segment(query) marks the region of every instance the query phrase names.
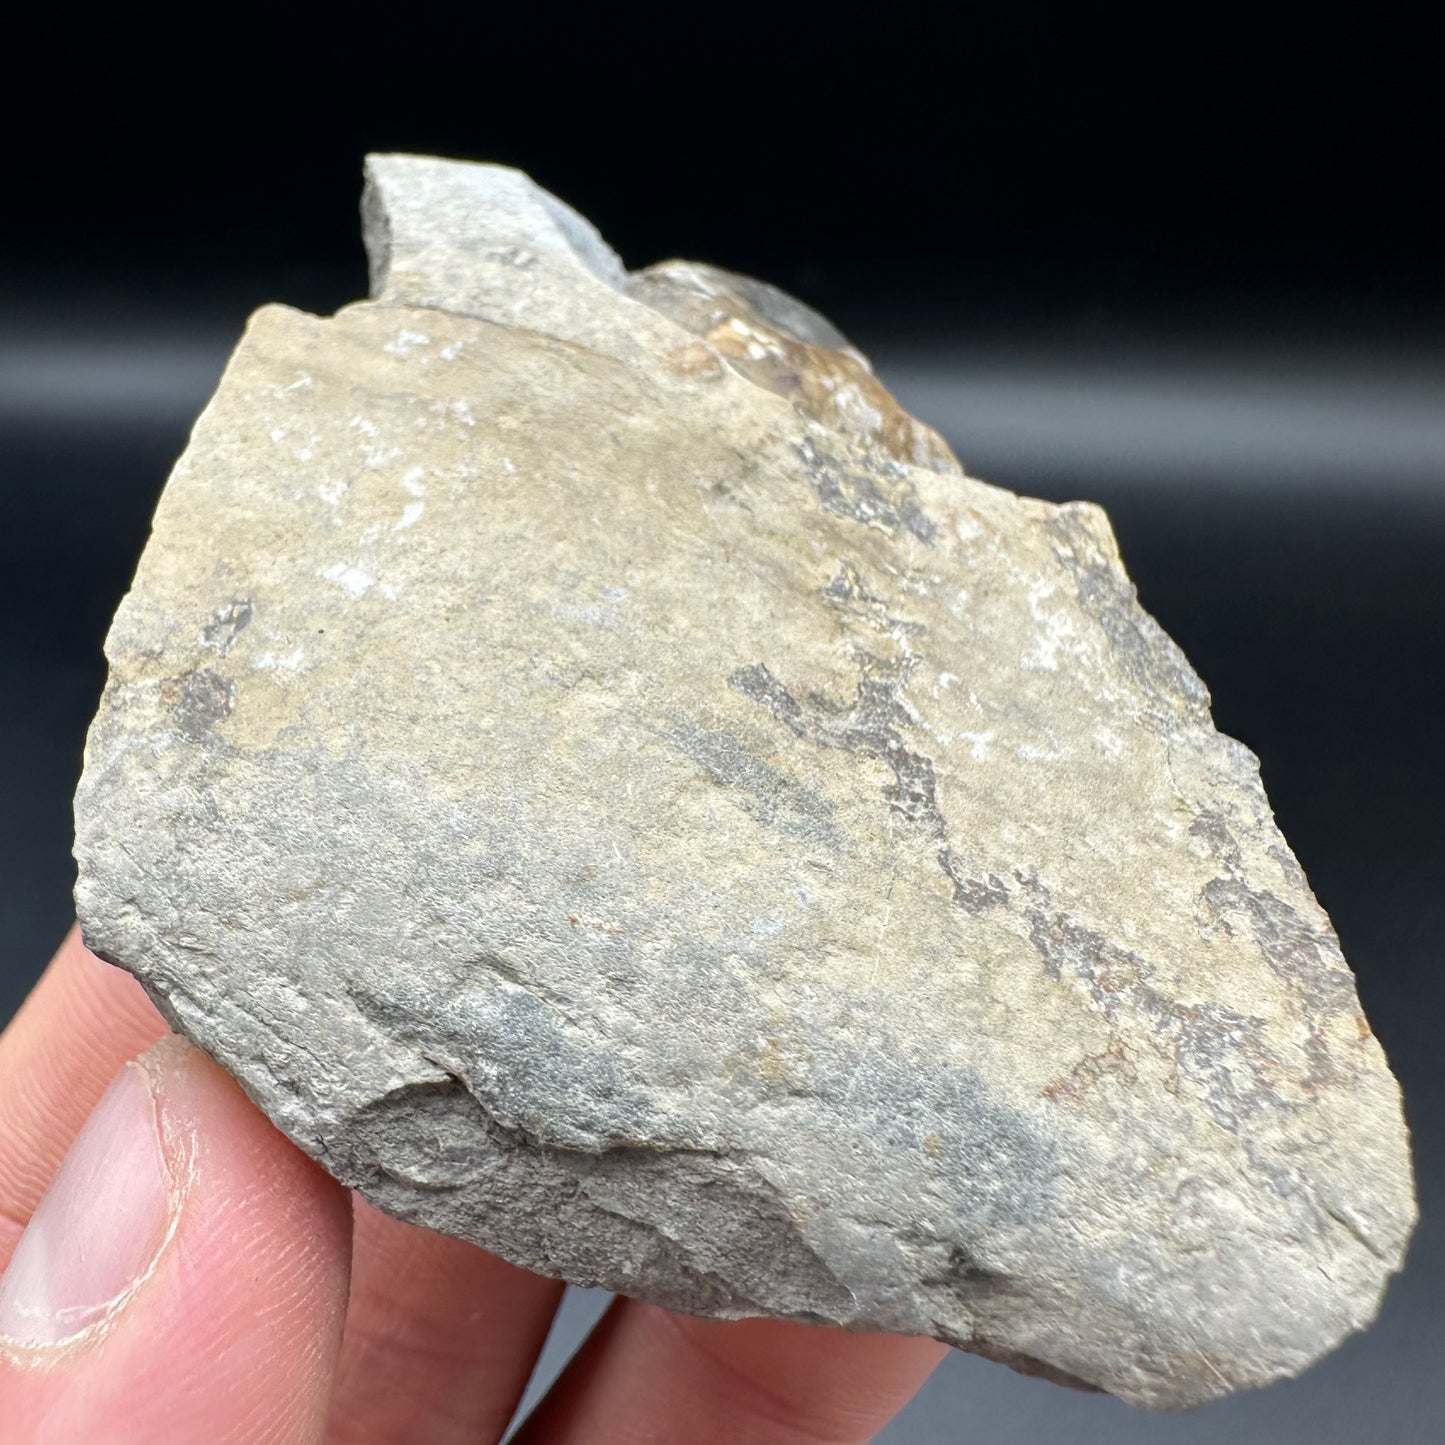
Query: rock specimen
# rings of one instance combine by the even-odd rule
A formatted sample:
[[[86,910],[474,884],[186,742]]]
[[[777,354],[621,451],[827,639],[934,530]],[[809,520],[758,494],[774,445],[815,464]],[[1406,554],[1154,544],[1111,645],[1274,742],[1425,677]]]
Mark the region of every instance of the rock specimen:
[[[161,500],[152,537],[108,641],[111,670],[76,803],[79,910],[90,946],[139,975],[173,1023],[222,1062],[290,1138],[386,1211],[469,1239],[540,1272],[722,1317],[761,1314],[920,1334],[1149,1406],[1182,1406],[1298,1371],[1371,1318],[1412,1227],[1412,1184],[1398,1095],[1328,923],[1272,820],[1253,755],[1212,728],[1206,691],[1177,648],[1137,604],[1101,511],[1024,499],[966,477],[940,438],[902,411],[834,328],[774,288],[701,265],[670,263],[629,275],[586,222],[513,170],[391,155],[371,159],[365,207],[375,298],[324,320],[273,305],[255,315]]]

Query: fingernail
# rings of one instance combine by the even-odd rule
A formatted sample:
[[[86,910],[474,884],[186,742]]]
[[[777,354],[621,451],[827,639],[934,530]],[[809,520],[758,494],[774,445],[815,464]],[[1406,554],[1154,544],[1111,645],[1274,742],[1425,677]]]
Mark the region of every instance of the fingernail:
[[[160,1132],[157,1104],[147,1072],[138,1064],[128,1064],[117,1076],[83,1127],[31,1219],[0,1282],[0,1336],[9,1344],[32,1348],[62,1344],[114,1317],[151,1271],[171,1232],[173,1190]]]

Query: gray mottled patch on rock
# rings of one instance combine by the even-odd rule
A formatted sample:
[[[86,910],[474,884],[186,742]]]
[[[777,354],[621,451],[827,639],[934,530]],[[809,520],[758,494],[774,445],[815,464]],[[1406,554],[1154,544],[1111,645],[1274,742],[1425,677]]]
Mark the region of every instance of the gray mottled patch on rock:
[[[201,634],[205,643],[215,648],[223,657],[235,643],[239,635],[252,620],[253,609],[249,598],[238,598],[215,611],[201,629]]]
[[[1399,1096],[1329,925],[1272,819],[1252,754],[1213,729],[1204,684],[1136,600],[1099,509],[1023,499],[966,476],[939,437],[900,409],[855,350],[772,288],[682,261],[630,276],[588,223],[513,170],[394,155],[369,160],[365,218],[375,297],[323,320],[277,306],[256,313],[160,502],[151,539],[106,643],[110,669],[76,800],[77,907],[88,943],[138,976],[172,1023],[221,1062],[287,1136],[380,1207],[551,1275],[721,1317],[759,1314],[932,1336],[1044,1377],[1170,1408],[1297,1373],[1372,1318],[1415,1218]]]
[[[837,836],[829,803],[756,758],[742,741],[727,732],[712,730],[690,719],[676,719],[669,728],[668,737],[687,756],[717,782],[736,791],[743,807],[763,822],[774,823],[793,835],[836,847]]]
[[[936,527],[921,506],[907,467],[887,457],[843,459],[822,447],[809,436],[798,443],[797,452],[804,472],[826,510],[893,535],[902,528],[924,543],[932,543]]]
[[[173,685],[175,697],[174,710],[177,724],[182,732],[193,741],[202,741],[210,736],[214,728],[230,714],[235,704],[235,684],[209,668],[202,668],[184,673]]]
[[[814,692],[797,699],[761,662],[740,668],[729,677],[729,685],[760,703],[797,736],[820,745],[883,762],[892,775],[881,791],[890,809],[908,821],[941,836],[944,825],[937,806],[935,777],[931,760],[907,746],[901,727],[907,720],[899,695],[906,682],[907,664],[866,656],[859,658],[861,674],[852,699],[844,704]]]

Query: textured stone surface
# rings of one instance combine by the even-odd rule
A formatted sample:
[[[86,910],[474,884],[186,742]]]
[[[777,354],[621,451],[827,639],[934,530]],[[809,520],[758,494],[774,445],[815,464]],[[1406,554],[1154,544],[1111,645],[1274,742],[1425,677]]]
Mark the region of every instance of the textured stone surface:
[[[1099,509],[1026,500],[964,476],[937,435],[902,412],[828,323],[769,286],[676,262],[629,276],[587,224],[515,171],[384,156],[371,161],[366,203],[375,297],[326,320],[271,306],[256,314],[163,497],[153,536],[107,643],[111,666],[76,805],[79,909],[90,945],[138,974],[176,1025],[218,1058],[292,1139],[385,1210],[468,1238],[536,1270],[722,1316],[762,1313],[923,1334],[1149,1405],[1180,1406],[1298,1371],[1372,1316],[1412,1226],[1412,1185],[1398,1095],[1328,923],[1273,822],[1251,753],[1212,729],[1205,687],[1135,598]]]

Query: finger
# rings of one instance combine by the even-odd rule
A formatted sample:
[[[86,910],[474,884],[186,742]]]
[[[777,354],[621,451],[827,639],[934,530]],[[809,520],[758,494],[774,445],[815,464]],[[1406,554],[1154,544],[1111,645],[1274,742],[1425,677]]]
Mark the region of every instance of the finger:
[[[347,1290],[350,1220],[346,1193],[281,1137],[216,1066],[180,1039],[168,1039],[121,1070],[79,1135],[33,1216],[0,1284],[0,1418],[13,1445],[66,1445],[103,1438],[109,1445],[317,1445],[322,1440]]]
[[[909,1400],[947,1350],[935,1341],[888,1335],[849,1334],[777,1320],[711,1321],[680,1316],[634,1301],[618,1301],[516,1437],[516,1445],[639,1445],[643,1442],[685,1440],[691,1445],[847,1445],[870,1440]]]
[[[355,1199],[352,1289],[330,1426],[329,1445],[483,1445],[500,1439],[516,1408],[559,1302],[562,1285],[518,1269],[468,1244],[387,1217]]]
[[[422,1445],[461,1439],[472,1445],[499,1437],[516,1405],[548,1329],[562,1286],[518,1270],[469,1246],[388,1219],[358,1201],[352,1297],[338,1377],[331,1438],[335,1445],[361,1445],[404,1438]],[[73,929],[31,996],[0,1040],[0,1097],[7,1101],[0,1123],[0,1267],[76,1134],[118,1067],[166,1032],[164,1023],[132,976],[90,955]]]
[[[73,1139],[123,1063],[138,1056],[168,1030],[138,983],[128,974],[99,960],[84,948],[77,928],[72,929],[32,993],[0,1038],[0,1209],[0,1269],[4,1265]]]

